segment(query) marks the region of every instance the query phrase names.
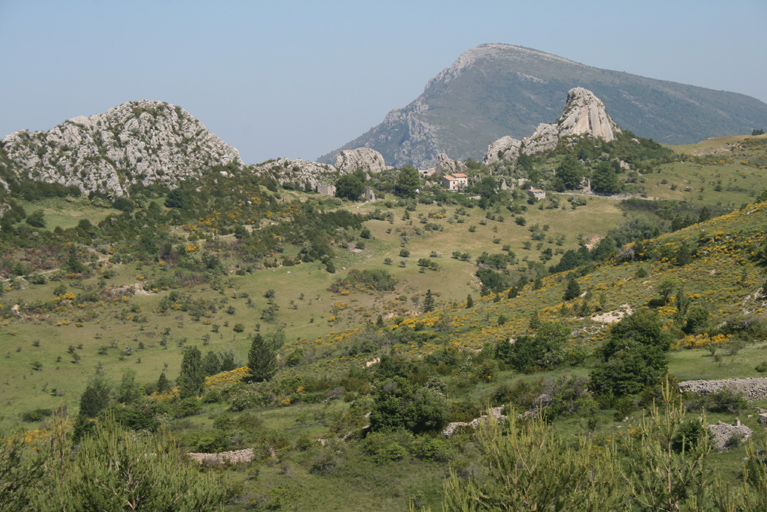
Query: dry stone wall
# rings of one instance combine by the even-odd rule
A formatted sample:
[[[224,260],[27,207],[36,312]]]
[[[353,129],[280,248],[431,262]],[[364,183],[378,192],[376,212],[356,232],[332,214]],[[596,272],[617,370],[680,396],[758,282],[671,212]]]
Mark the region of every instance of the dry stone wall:
[[[751,401],[761,400],[767,398],[767,378],[743,378],[741,379],[707,380],[695,380],[680,382],[679,387],[680,390],[704,395],[720,391],[725,388],[727,388],[737,393],[742,393],[746,400]]]

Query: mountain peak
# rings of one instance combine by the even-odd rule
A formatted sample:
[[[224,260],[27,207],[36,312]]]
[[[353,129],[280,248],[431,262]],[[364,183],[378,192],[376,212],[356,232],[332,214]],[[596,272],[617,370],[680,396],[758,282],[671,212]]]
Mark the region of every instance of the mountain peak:
[[[440,152],[459,160],[482,158],[488,143],[506,135],[519,140],[533,133],[541,123],[548,123],[562,112],[564,99],[573,88],[573,111],[584,113],[562,123],[579,133],[598,127],[603,130],[598,136],[609,138],[615,123],[602,115],[597,104],[577,103],[587,100],[577,88],[592,92],[610,106],[610,114],[620,126],[641,136],[670,144],[686,144],[716,136],[749,133],[754,127],[767,125],[767,104],[747,96],[647,78],[616,71],[598,69],[534,49],[492,42],[466,50],[451,65],[429,80],[422,94],[406,106],[389,112],[382,123],[338,149],[320,157],[320,161],[332,164],[341,150],[368,147],[381,153],[386,162],[397,167],[410,163],[420,168],[434,167]]]

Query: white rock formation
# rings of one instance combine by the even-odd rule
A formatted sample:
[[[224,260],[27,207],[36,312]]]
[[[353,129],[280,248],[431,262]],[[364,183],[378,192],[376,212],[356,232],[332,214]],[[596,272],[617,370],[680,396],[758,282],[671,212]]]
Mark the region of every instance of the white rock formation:
[[[569,91],[566,106],[562,114],[553,125],[540,124],[532,136],[524,139],[524,151],[527,155],[554,148],[561,138],[576,136],[588,136],[602,139],[609,142],[615,139],[616,134],[621,131],[607,113],[603,102],[596,97],[591,91],[577,86]]]
[[[540,123],[534,134],[520,142],[507,136],[500,139],[490,144],[484,160],[486,164],[492,163],[500,160],[507,161],[513,161],[518,157],[520,151],[530,155],[555,148],[560,140],[568,137],[587,136],[602,139],[609,142],[615,139],[617,133],[622,132],[607,113],[603,102],[596,97],[591,91],[577,86],[568,92],[567,103],[563,113],[554,124]]]
[[[335,164],[336,169],[343,174],[347,174],[352,173],[359,169],[371,174],[380,172],[387,168],[383,157],[379,152],[370,148],[362,147],[351,150],[344,150],[336,157]]]
[[[282,185],[289,182],[303,186],[307,185],[314,190],[321,184],[328,185],[335,181],[337,170],[334,166],[300,159],[292,160],[284,158],[269,160],[251,167],[252,172],[260,176],[265,176],[269,177]]]
[[[453,174],[456,173],[464,173],[468,170],[465,164],[457,160],[453,160],[443,153],[438,153],[437,159],[436,172],[441,173]]]
[[[490,164],[499,161],[512,161],[518,158],[522,142],[509,136],[504,136],[502,138],[490,143],[483,161],[486,164]]]
[[[105,113],[73,118],[47,132],[18,131],[5,137],[2,144],[11,162],[11,169],[18,175],[36,180],[78,187],[83,193],[96,192],[117,196],[126,195],[131,184],[140,183],[144,185],[159,184],[173,186],[186,179],[197,177],[207,167],[232,163],[243,165],[238,151],[207,130],[203,124],[180,107],[161,102],[142,100],[115,106]]]

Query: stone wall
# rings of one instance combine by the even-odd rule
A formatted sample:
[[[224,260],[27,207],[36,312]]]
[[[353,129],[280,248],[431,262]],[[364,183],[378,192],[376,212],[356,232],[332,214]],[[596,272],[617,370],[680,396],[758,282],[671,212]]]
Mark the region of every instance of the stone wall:
[[[754,401],[767,398],[767,378],[743,378],[741,379],[707,380],[695,380],[680,382],[678,387],[682,391],[686,391],[704,395],[720,391],[726,387],[737,393],[742,393],[747,400]]]

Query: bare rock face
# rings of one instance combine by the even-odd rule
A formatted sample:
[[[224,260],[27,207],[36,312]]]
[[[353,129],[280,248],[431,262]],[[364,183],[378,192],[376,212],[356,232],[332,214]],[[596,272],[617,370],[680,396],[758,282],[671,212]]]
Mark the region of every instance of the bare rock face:
[[[292,183],[301,187],[308,187],[315,191],[319,185],[328,185],[335,181],[336,169],[334,166],[300,159],[292,160],[284,158],[279,158],[261,163],[252,167],[252,171],[259,176],[267,176],[282,185],[286,183]]]
[[[437,159],[436,172],[441,173],[453,174],[456,173],[462,173],[466,172],[467,168],[465,164],[459,161],[451,159],[447,155],[443,153],[438,153]]]
[[[351,150],[344,150],[336,157],[335,164],[335,168],[343,174],[347,174],[352,173],[359,169],[369,173],[377,173],[387,168],[383,157],[379,152],[369,148],[362,147]]]
[[[116,196],[126,195],[132,184],[140,183],[144,185],[159,184],[174,186],[181,181],[199,176],[202,169],[217,165],[243,164],[238,151],[207,130],[203,124],[180,107],[161,102],[142,100],[117,106],[102,114],[75,117],[46,132],[19,131],[4,137],[2,145],[11,163],[11,168],[17,175],[40,181],[78,187],[83,193],[96,192]]]
[[[591,91],[577,86],[568,92],[567,103],[562,115],[558,119],[554,125],[540,124],[533,135],[525,139],[525,153],[530,154],[554,148],[559,140],[566,137],[579,136],[586,136],[602,139],[609,142],[615,139],[615,135],[621,131],[608,115],[603,102],[596,97]]]
[[[484,160],[486,164],[501,161],[514,161],[519,155],[520,151],[530,155],[555,148],[561,139],[569,137],[587,136],[612,141],[621,130],[613,121],[607,113],[603,102],[596,97],[591,91],[577,86],[568,92],[567,103],[563,113],[554,124],[539,124],[534,134],[526,138],[521,142],[506,136],[490,144]]]
[[[509,136],[504,136],[502,138],[490,143],[483,161],[486,164],[490,164],[499,161],[513,161],[517,159],[521,148],[522,142]]]

